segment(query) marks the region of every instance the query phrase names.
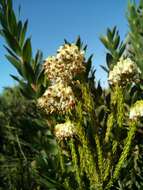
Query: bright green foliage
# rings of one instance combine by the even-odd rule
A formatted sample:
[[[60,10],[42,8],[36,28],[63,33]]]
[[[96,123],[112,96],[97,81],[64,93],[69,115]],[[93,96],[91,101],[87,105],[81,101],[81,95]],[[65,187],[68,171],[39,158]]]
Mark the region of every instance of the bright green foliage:
[[[123,127],[124,111],[124,92],[123,88],[117,86],[117,88],[116,86],[113,90],[114,92],[112,94],[112,98],[111,103],[113,107],[113,111],[114,110],[116,109],[116,113],[117,113],[115,117],[117,121],[119,127]]]

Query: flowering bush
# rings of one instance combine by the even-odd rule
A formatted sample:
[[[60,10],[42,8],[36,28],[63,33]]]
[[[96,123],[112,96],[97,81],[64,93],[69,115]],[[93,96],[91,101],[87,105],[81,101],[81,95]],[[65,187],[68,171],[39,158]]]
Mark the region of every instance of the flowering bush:
[[[96,85],[94,76],[95,70],[92,69],[92,55],[86,60],[85,53],[88,46],[84,46],[79,37],[74,44],[66,41],[57,51],[56,56],[50,56],[44,61],[41,54],[38,50],[34,58],[32,54],[31,38],[26,38],[27,22],[23,23],[17,19],[14,13],[11,0],[0,0],[0,16],[1,34],[5,39],[7,43],[7,59],[15,66],[21,77],[11,76],[19,82],[21,93],[32,102],[40,109],[36,110],[40,116],[30,122],[34,134],[36,125],[40,128],[34,137],[34,144],[25,143],[26,135],[19,141],[17,133],[12,140],[18,144],[14,150],[14,155],[17,155],[17,159],[21,163],[21,158],[25,160],[19,167],[23,171],[26,164],[31,178],[29,189],[51,189],[63,189],[93,190],[126,189],[142,189],[143,185],[142,174],[139,169],[138,163],[133,164],[137,175],[132,171],[129,157],[131,156],[133,160],[137,160],[136,155],[139,155],[141,148],[139,140],[136,136],[142,133],[142,122],[139,118],[143,116],[142,105],[143,94],[142,89],[143,71],[142,62],[143,64],[142,51],[143,47],[142,38],[143,28],[142,30],[143,1],[141,0],[138,9],[135,4],[129,3],[129,16],[130,31],[129,35],[131,50],[126,49],[128,42],[121,42],[116,27],[107,30],[107,35],[100,38],[108,51],[106,58],[108,68],[101,66],[109,75],[108,81],[110,85],[108,89],[103,89],[100,84]],[[16,181],[18,167],[14,174],[15,185],[11,187],[11,178],[9,178],[9,173],[1,175],[2,180],[7,181],[3,184],[5,189],[16,189],[18,185]],[[124,175],[124,168],[130,168],[129,172],[136,178],[136,182]],[[27,134],[31,136],[31,131],[27,128]],[[20,184],[19,189],[25,189]],[[21,133],[18,134],[21,139]],[[134,150],[137,147],[138,152]]]
[[[66,86],[63,84],[64,83],[60,81],[55,84],[49,87],[48,88],[44,93],[38,100],[38,106],[44,110],[47,114],[57,113],[60,114],[64,114],[69,111],[73,109],[75,106],[75,98],[72,90],[70,86]]]
[[[138,101],[131,107],[130,112],[129,118],[133,120],[137,120],[142,117],[143,117],[143,101],[141,100]]]
[[[85,71],[85,66],[83,65],[84,59],[84,51],[79,50],[79,48],[74,44],[66,44],[62,46],[57,50],[57,55],[55,56],[48,57],[45,61],[44,66],[44,70],[50,80],[55,81],[60,80],[65,81],[68,83],[72,81],[74,77],[81,73]]]
[[[72,121],[66,121],[66,122],[61,124],[57,124],[54,128],[54,132],[57,139],[61,140],[63,139],[72,138],[76,133],[76,128],[73,123],[70,122]]]
[[[125,85],[129,82],[131,83],[135,82],[139,82],[141,72],[137,65],[129,58],[124,59],[122,58],[121,58],[109,73],[109,77],[108,78],[109,84],[113,85],[114,86],[118,85],[123,87]]]

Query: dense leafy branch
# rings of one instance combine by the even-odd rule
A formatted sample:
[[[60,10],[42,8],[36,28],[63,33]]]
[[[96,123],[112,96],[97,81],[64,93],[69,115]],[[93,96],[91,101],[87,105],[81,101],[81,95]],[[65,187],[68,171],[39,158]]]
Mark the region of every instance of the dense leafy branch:
[[[39,97],[47,86],[47,82],[43,75],[42,67],[41,65],[43,61],[42,57],[42,53],[38,50],[34,58],[32,55],[32,52],[31,39],[26,37],[27,28],[28,24],[28,20],[27,20],[23,23],[22,21],[17,19],[14,11],[12,5],[12,1],[10,0],[1,0],[0,3],[0,22],[1,28],[0,32],[1,36],[6,40],[7,46],[5,46],[7,53],[6,57],[14,67],[15,67],[22,78],[22,79],[16,76],[11,75],[15,80],[19,82],[21,89],[22,92],[26,97],[31,98]]]
[[[107,68],[103,66],[101,66],[107,73],[109,70],[108,69],[110,69],[114,68],[113,67],[117,62],[124,52],[126,46],[120,39],[119,33],[117,29],[116,28],[115,26],[113,29],[108,28],[107,31],[107,35],[105,36],[101,36],[100,41],[101,39],[101,41],[108,51],[108,53],[106,55],[106,61],[108,68],[107,70]]]
[[[130,28],[129,33],[129,52],[141,70],[143,76],[143,59],[142,55],[143,49],[143,1],[141,0],[138,6],[135,3],[129,2],[128,7],[129,11],[128,12],[128,20]]]

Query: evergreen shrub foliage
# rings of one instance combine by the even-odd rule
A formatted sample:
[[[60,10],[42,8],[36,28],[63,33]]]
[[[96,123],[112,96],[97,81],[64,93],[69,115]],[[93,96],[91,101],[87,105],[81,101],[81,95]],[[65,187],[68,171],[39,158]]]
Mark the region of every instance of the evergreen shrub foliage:
[[[18,87],[5,89],[0,98],[0,165],[0,181],[1,179],[0,189],[17,190],[71,190],[75,189],[82,190],[102,190],[117,189],[124,190],[143,189],[143,143],[142,138],[143,132],[142,128],[143,106],[143,88],[142,84],[143,78],[143,60],[142,56],[143,46],[143,0],[140,0],[139,5],[129,2],[127,15],[129,24],[129,29],[127,38],[123,41],[120,40],[120,36],[116,26],[112,29],[108,28],[106,36],[101,36],[101,41],[107,50],[106,59],[107,67],[101,66],[108,75],[108,80],[109,86],[105,90],[101,87],[100,82],[95,82],[95,70],[92,66],[92,55],[88,58],[86,58],[87,45],[84,45],[79,36],[73,44],[66,40],[53,56],[50,56],[44,60],[41,51],[37,51],[36,55],[33,55],[32,50],[31,39],[26,36],[28,21],[23,22],[16,17],[11,0],[0,0],[0,35],[5,39],[6,45],[4,46],[7,51],[6,59],[18,70],[18,76],[10,76],[18,82]]]

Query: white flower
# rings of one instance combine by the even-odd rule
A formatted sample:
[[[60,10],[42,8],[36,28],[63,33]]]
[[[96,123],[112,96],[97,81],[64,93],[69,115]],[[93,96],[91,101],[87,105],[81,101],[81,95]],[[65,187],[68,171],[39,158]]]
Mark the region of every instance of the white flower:
[[[117,85],[122,86],[126,84],[128,83],[126,82],[138,82],[140,77],[141,72],[137,65],[129,58],[123,59],[122,57],[113,68],[114,69],[109,72],[109,76],[108,78],[109,84],[114,86]]]
[[[136,102],[130,110],[129,118],[132,120],[136,120],[140,118],[141,117],[143,117],[143,100],[140,100]]]
[[[55,56],[48,57],[45,61],[44,65],[44,70],[50,80],[55,81],[62,80],[67,82],[71,82],[72,80],[76,75],[85,71],[85,66],[83,65],[84,57],[84,52],[79,50],[77,46],[73,44],[66,44],[62,46],[61,45],[57,52],[57,55]]]
[[[57,124],[54,129],[54,133],[57,139],[62,140],[62,139],[66,139],[70,137],[73,137],[75,134],[76,133],[75,126],[69,119],[67,122],[61,124]]]
[[[59,113],[64,114],[70,110],[74,108],[75,104],[75,98],[72,90],[70,86],[67,86],[62,83],[62,81],[60,81],[55,84],[49,87],[42,96],[38,100],[38,106],[44,110],[47,114],[55,113]]]

